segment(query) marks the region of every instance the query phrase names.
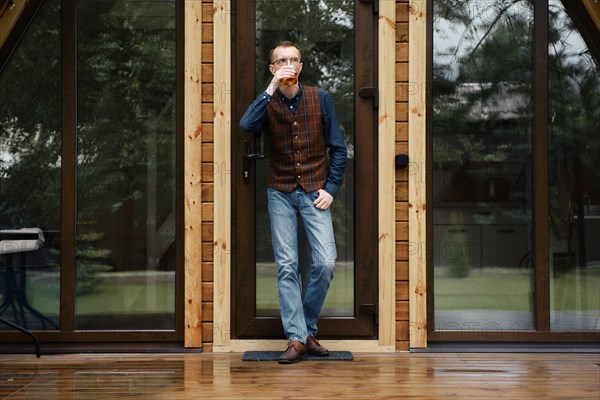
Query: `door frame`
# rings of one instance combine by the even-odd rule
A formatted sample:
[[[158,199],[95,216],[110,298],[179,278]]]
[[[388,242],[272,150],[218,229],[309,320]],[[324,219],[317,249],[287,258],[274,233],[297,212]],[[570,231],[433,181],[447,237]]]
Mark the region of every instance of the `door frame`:
[[[353,31],[355,47],[353,108],[355,112],[354,125],[355,130],[354,185],[356,193],[364,193],[354,198],[355,205],[352,216],[347,222],[354,227],[354,275],[352,308],[354,312],[352,316],[324,316],[319,319],[319,338],[353,338],[372,339],[377,336],[376,317],[371,310],[362,313],[363,305],[377,304],[377,271],[375,267],[377,256],[376,227],[370,222],[376,219],[376,194],[377,170],[372,161],[377,158],[376,145],[375,106],[371,97],[358,96],[359,88],[374,86],[376,78],[374,56],[375,24],[376,20],[371,6],[357,3],[354,12],[355,27]],[[256,77],[255,72],[257,62],[255,49],[256,23],[254,16],[255,1],[243,0],[244,16],[234,24],[233,79],[237,101],[232,111],[234,116],[232,131],[232,192],[234,200],[232,204],[232,241],[235,251],[232,255],[232,317],[231,336],[238,338],[254,339],[263,338],[285,338],[280,316],[258,316],[256,304],[256,201],[257,191],[263,191],[257,187],[257,162],[251,162],[248,178],[243,176],[246,152],[257,153],[257,137],[238,129],[237,124],[247,107],[255,98]],[[268,166],[265,161],[258,161],[262,167]]]
[[[378,13],[378,85],[381,89],[378,98],[378,172],[385,171],[385,180],[379,175],[377,211],[379,223],[378,232],[379,244],[378,283],[379,311],[378,340],[324,340],[331,350],[340,349],[360,351],[395,351],[395,230],[393,214],[395,209],[395,174],[393,157],[395,136],[395,99],[393,93],[395,85],[395,32],[396,2],[380,2]],[[214,202],[220,206],[215,208],[213,252],[214,256],[213,326],[213,352],[243,351],[250,349],[280,349],[286,340],[254,339],[231,339],[231,298],[232,249],[231,211],[232,185],[230,172],[225,179],[214,179]],[[214,82],[220,82],[221,87],[234,88],[231,74],[233,37],[231,12],[232,0],[220,1],[220,7],[215,7],[214,22]],[[231,93],[214,101],[214,165],[232,166],[231,139],[233,130]],[[392,90],[392,96],[382,95]]]

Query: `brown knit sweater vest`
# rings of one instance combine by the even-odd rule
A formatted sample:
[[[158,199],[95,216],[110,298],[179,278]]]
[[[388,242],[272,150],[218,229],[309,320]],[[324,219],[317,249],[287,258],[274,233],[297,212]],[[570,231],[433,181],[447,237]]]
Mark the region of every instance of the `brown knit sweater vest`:
[[[292,113],[276,91],[267,107],[267,120],[266,131],[268,136],[270,164],[269,179],[269,187],[284,192],[291,192],[299,185],[307,192],[315,191],[324,187],[328,172],[328,163],[317,87],[309,87],[303,86],[303,93],[295,114]]]

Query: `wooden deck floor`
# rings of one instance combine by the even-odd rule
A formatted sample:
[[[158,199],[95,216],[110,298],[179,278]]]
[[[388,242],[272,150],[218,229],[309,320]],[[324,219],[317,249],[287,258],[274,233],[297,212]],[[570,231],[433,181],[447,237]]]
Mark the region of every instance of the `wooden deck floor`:
[[[0,354],[0,399],[92,399],[97,400],[130,398],[149,399],[309,399],[447,399],[600,399],[600,354],[425,354],[421,353],[371,354],[355,354],[355,361],[306,361],[291,365],[280,365],[275,362],[241,361],[241,354],[170,354],[160,355],[124,354],[46,355],[38,359],[31,355],[12,355]]]

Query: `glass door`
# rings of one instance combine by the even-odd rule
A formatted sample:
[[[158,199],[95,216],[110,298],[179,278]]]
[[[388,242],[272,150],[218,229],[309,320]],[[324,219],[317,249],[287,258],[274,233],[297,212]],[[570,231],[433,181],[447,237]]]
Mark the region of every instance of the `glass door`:
[[[600,117],[596,105],[600,98],[600,84],[597,53],[588,48],[591,42],[583,35],[582,14],[567,1],[552,0],[548,2],[508,1],[480,4],[470,2],[455,8],[452,1],[433,1],[432,31],[431,166],[433,252],[429,272],[432,296],[429,311],[431,340],[443,341],[598,340],[597,332],[600,325],[600,263],[595,238],[598,233],[600,176],[597,169]]]
[[[600,249],[598,245],[600,236],[600,172],[598,165],[600,146],[600,109],[591,105],[600,103],[600,77],[598,66],[600,61],[592,55],[584,38],[578,31],[564,5],[559,0],[550,0],[548,12],[550,21],[548,46],[549,60],[549,150],[548,163],[549,225],[550,329],[554,331],[600,331]]]
[[[264,91],[271,77],[268,67],[268,54],[273,45],[279,40],[292,40],[300,48],[303,66],[301,78],[302,84],[323,87],[332,97],[348,149],[348,157],[344,183],[332,206],[338,258],[333,281],[319,322],[320,336],[345,336],[374,337],[375,315],[363,311],[372,310],[377,299],[376,282],[376,227],[371,223],[375,218],[374,195],[376,182],[374,174],[375,160],[373,100],[357,95],[361,87],[372,86],[375,81],[374,66],[373,7],[348,0],[326,2],[311,0],[298,0],[283,2],[275,0],[258,0],[251,3],[238,2],[236,31],[237,43],[237,91],[242,99],[236,110],[236,123],[257,94]],[[235,332],[238,337],[280,337],[283,333],[280,320],[276,284],[276,270],[271,243],[269,215],[267,209],[266,186],[268,167],[267,138],[259,132],[253,135],[237,130],[234,149],[238,178],[234,190],[236,200],[236,245],[233,287]],[[306,278],[310,251],[301,225],[299,235],[301,277]],[[264,159],[244,159],[245,153],[262,154]],[[246,178],[242,170],[249,171]]]
[[[42,4],[35,18],[16,46],[9,59],[0,59],[0,318],[29,329],[57,330],[59,326],[61,279],[61,165],[60,161],[63,138],[61,127],[61,39],[60,0],[48,0]],[[4,324],[0,324],[0,330],[13,330]],[[0,47],[12,45],[1,42]]]
[[[533,152],[532,53],[533,7],[527,2],[510,7],[500,2],[479,8],[470,3],[456,9],[448,7],[444,1],[435,1],[434,27],[433,102],[433,223],[434,253],[433,268],[435,315],[435,329],[440,331],[501,330],[530,330],[534,328],[534,277],[532,265],[533,227],[532,156]]]
[[[184,3],[172,1],[103,1],[47,0],[29,4],[16,27],[22,30],[14,41],[0,44],[0,200],[0,318],[37,331],[44,342],[182,341],[183,315],[182,243],[178,240],[184,212],[178,205],[182,198],[182,139],[178,133],[183,125],[181,78],[183,30],[180,23]],[[24,339],[1,324],[2,335],[13,342]]]
[[[76,295],[76,329],[175,330],[176,158],[176,9],[173,1],[134,2],[116,0],[100,2],[77,1],[77,134]]]

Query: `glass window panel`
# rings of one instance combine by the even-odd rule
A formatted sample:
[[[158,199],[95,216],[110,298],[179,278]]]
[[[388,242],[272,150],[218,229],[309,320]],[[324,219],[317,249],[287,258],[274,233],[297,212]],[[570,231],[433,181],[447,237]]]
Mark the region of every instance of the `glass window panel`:
[[[268,54],[273,45],[279,40],[290,40],[296,43],[301,51],[303,70],[300,78],[303,84],[322,87],[329,92],[333,100],[348,149],[348,157],[343,184],[332,206],[332,211],[338,256],[335,273],[321,316],[354,316],[354,160],[353,155],[354,137],[354,2],[349,0],[330,2],[315,0],[293,0],[283,2],[279,0],[257,0],[256,5],[256,94],[264,91],[271,77],[268,67]],[[276,286],[276,268],[273,256],[266,192],[268,160],[257,161],[256,197],[257,311],[258,316],[279,315],[279,308]],[[301,226],[299,232],[301,274],[307,278],[309,273],[302,274],[310,265],[310,250]],[[260,146],[265,154],[269,148],[263,135]]]
[[[552,330],[600,330],[600,246],[598,246],[600,234],[600,171],[598,167],[600,148],[600,76],[598,72],[598,61],[593,58],[573,21],[569,17],[560,1],[550,0],[549,5],[549,89],[550,93],[549,150],[549,202],[550,218],[549,237],[551,326]]]
[[[533,12],[531,1],[511,1],[489,2],[434,1],[433,59],[433,189],[435,329],[439,331],[472,330],[489,331],[533,329],[532,204],[532,41]]]
[[[176,119],[175,105],[176,83],[175,1],[98,1],[84,0],[77,2],[77,45],[78,113],[77,140],[78,155],[77,184],[77,264],[76,329],[175,329],[175,195]]]
[[[0,235],[26,228],[33,234],[32,238],[14,237],[13,241],[0,240],[0,317],[31,329],[58,329],[60,296],[60,236],[61,184],[61,91],[60,0],[47,0],[41,7],[5,66],[0,72]],[[0,323],[0,329],[9,328]],[[41,229],[41,235],[34,232]],[[44,241],[35,240],[36,236]]]

